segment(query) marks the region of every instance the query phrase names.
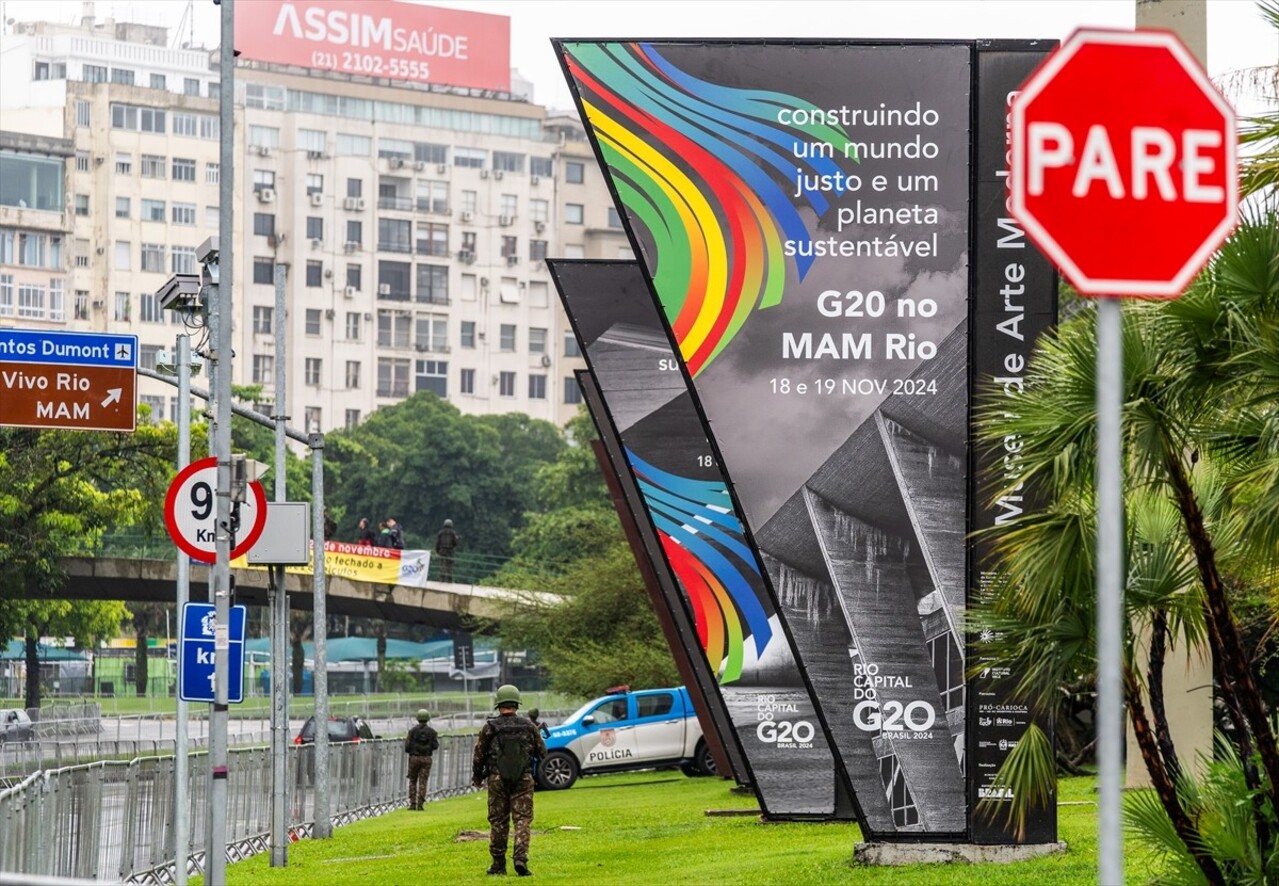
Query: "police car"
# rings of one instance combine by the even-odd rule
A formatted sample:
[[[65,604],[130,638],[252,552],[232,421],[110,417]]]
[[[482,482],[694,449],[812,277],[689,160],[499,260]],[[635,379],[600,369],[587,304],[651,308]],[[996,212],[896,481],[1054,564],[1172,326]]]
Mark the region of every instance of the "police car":
[[[547,755],[539,762],[536,775],[540,787],[551,790],[565,789],[572,786],[581,774],[642,769],[666,765],[679,765],[686,775],[713,775],[716,768],[685,687],[631,692],[624,686],[588,702],[559,725],[546,730]]]

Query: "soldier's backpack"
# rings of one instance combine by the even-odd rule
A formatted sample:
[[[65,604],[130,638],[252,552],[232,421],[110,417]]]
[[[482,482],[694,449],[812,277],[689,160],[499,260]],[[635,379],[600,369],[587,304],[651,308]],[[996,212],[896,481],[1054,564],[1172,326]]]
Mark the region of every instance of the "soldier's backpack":
[[[492,769],[507,783],[516,783],[529,771],[531,764],[531,757],[529,748],[528,721],[521,717],[508,716],[495,718],[488,720],[494,729],[491,743]]]
[[[410,748],[409,752],[414,755],[431,755],[438,747],[438,740],[435,733],[428,728],[424,728],[411,730]]]

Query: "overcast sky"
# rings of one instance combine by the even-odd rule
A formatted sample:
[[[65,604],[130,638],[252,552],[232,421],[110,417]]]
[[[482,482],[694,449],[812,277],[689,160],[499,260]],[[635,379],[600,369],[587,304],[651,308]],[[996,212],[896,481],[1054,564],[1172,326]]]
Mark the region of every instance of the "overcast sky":
[[[1135,0],[784,0],[513,0],[435,0],[431,5],[506,15],[511,18],[512,65],[534,84],[537,103],[558,108],[572,107],[570,95],[548,41],[556,37],[651,38],[684,37],[914,38],[1064,38],[1079,26],[1130,28],[1134,23]],[[1273,64],[1279,59],[1279,38],[1263,24],[1253,0],[1209,0],[1209,72],[1215,77],[1235,68]],[[176,27],[190,4],[185,0],[97,0],[97,15]],[[81,16],[81,0],[0,0],[0,19],[72,21]],[[214,46],[218,41],[218,12],[211,0],[193,0],[196,43]],[[254,0],[236,0],[240,7]]]

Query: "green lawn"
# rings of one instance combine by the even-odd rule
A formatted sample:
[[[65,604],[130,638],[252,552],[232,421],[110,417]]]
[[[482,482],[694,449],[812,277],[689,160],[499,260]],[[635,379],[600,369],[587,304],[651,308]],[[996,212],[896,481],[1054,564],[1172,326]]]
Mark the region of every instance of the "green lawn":
[[[732,794],[725,780],[689,779],[671,771],[588,777],[566,792],[538,792],[530,866],[539,882],[633,884],[827,884],[853,878],[858,884],[1012,886],[1027,884],[1090,884],[1096,882],[1096,814],[1093,779],[1068,779],[1061,784],[1060,835],[1071,846],[1067,854],[1008,865],[963,865],[851,870],[850,859],[860,831],[852,824],[761,824],[756,816],[708,817],[704,810],[756,808],[753,799]],[[474,794],[429,804],[423,813],[401,811],[336,829],[331,840],[292,843],[287,867],[271,869],[267,853],[231,866],[227,876],[238,884],[359,883],[363,886],[457,882],[481,880],[488,861],[486,840],[458,840],[460,833],[487,829],[484,795]],[[1131,842],[1126,844],[1130,885],[1151,882],[1158,867]]]

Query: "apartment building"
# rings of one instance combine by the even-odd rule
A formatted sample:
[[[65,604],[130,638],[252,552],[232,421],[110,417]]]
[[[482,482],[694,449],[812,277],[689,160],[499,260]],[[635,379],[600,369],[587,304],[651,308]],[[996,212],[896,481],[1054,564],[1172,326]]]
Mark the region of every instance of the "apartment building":
[[[235,129],[234,377],[237,384],[261,385],[263,402],[275,399],[275,331],[282,322],[287,339],[287,410],[294,426],[312,431],[353,426],[373,411],[422,390],[434,391],[468,413],[521,412],[561,424],[575,413],[579,395],[572,373],[583,365],[544,264],[545,257],[630,257],[630,248],[577,116],[556,113],[503,92],[386,80],[241,59],[236,74]],[[173,273],[196,273],[195,248],[218,231],[221,170],[216,51],[168,48],[165,28],[84,19],[78,26],[18,22],[7,35],[0,59],[0,130],[25,134],[26,162],[65,162],[65,177],[57,211],[42,210],[62,239],[57,258],[65,270],[57,300],[50,277],[43,311],[33,308],[6,315],[0,289],[0,324],[137,333],[144,366],[182,330],[153,295]],[[174,390],[160,382],[139,378],[139,397],[156,415],[175,416]],[[276,316],[275,265],[287,266],[286,316]],[[0,204],[0,231],[19,231]]]

